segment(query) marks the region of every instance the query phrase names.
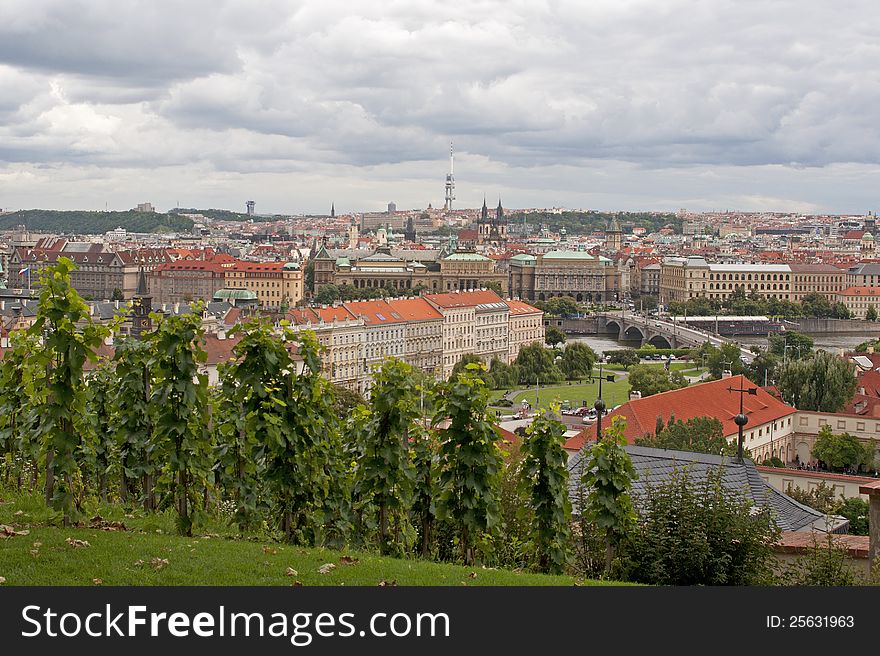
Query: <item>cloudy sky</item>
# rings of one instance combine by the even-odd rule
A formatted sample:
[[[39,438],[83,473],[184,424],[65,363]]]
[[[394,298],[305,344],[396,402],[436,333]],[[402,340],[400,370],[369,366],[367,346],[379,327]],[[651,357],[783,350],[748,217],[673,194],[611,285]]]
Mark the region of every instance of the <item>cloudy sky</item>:
[[[401,208],[441,206],[450,139],[456,148],[457,207],[473,207],[502,198],[506,207],[555,206],[612,209],[782,210],[857,213],[880,209],[880,6],[875,0],[442,0],[290,0],[189,0],[185,3],[154,0],[4,0],[0,5],[0,208],[125,209],[150,201],[162,211],[177,205],[244,210],[246,199],[255,199],[258,212],[316,212],[382,209],[392,199]]]

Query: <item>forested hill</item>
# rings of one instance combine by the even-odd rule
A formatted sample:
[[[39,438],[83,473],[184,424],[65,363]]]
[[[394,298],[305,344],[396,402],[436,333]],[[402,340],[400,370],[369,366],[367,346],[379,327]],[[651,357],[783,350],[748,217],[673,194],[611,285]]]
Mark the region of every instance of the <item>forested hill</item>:
[[[176,214],[169,214],[128,211],[65,211],[43,210],[24,210],[14,213],[0,215],[0,230],[9,230],[23,224],[28,230],[60,233],[101,234],[119,227],[131,232],[179,232],[190,231],[193,226],[193,220]]]
[[[555,232],[564,227],[569,234],[584,234],[594,231],[604,231],[615,218],[625,233],[630,231],[631,227],[644,227],[650,232],[656,231],[668,225],[674,228],[678,234],[682,229],[682,219],[673,213],[633,212],[565,211],[559,214],[538,212],[513,212],[508,217],[509,223],[514,224],[522,223],[524,215],[526,223],[536,226],[542,224]]]

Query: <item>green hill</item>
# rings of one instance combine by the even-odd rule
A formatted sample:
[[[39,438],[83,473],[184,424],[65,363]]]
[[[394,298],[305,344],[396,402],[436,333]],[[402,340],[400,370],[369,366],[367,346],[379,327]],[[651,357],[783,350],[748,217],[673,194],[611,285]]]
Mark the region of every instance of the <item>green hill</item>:
[[[33,209],[21,211],[0,216],[0,230],[10,230],[21,224],[30,230],[62,233],[101,234],[119,227],[131,232],[189,232],[194,225],[191,219],[174,214],[151,213],[132,211],[119,212],[83,211],[62,211]]]

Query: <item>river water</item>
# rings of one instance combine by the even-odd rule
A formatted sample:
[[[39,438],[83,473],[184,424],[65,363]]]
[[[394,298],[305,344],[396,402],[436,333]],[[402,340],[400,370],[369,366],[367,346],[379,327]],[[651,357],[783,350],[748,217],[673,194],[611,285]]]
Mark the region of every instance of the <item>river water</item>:
[[[828,333],[811,335],[816,347],[835,353],[850,349],[872,337],[880,337],[880,329],[876,333],[856,334],[848,334]],[[594,336],[571,336],[568,341],[577,341],[585,343],[598,353],[625,348],[636,348],[640,345],[638,341],[629,341],[625,342],[619,341],[609,336],[598,335]],[[727,338],[744,346],[757,345],[767,348],[767,338],[758,336],[738,336]]]

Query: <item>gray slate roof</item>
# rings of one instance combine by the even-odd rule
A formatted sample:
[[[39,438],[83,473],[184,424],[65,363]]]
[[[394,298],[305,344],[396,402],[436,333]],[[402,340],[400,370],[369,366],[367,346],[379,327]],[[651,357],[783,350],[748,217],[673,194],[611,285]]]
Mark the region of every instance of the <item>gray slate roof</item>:
[[[741,464],[731,457],[627,445],[626,449],[639,478],[633,482],[632,496],[636,509],[651,489],[669,480],[674,471],[686,468],[695,483],[704,482],[711,470],[722,467],[722,485],[732,493],[740,493],[751,499],[756,506],[770,511],[780,529],[784,531],[804,531],[815,530],[825,532],[846,533],[850,522],[842,517],[826,515],[795,500],[770,486],[759,474],[753,461],[746,459]],[[576,488],[582,453],[578,452],[569,460],[570,484],[570,494],[573,506],[577,504]]]

